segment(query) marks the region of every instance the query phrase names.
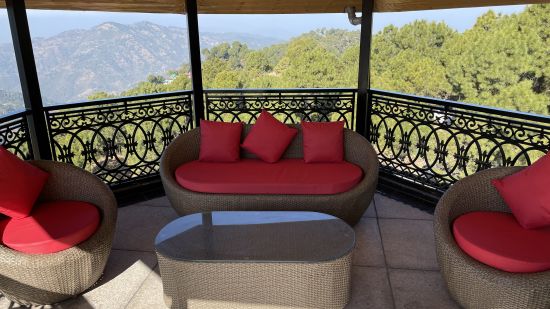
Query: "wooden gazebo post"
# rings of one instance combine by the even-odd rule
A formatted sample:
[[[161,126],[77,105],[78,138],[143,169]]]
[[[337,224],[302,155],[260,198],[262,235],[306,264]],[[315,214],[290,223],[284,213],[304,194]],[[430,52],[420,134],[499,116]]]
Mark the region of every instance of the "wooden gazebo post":
[[[370,89],[370,62],[371,50],[372,30],[373,8],[374,0],[362,0],[362,14],[361,19],[360,44],[358,78],[357,112],[356,115],[356,131],[368,138],[370,134],[369,130],[370,126],[370,109],[368,106],[368,92]]]
[[[187,13],[187,25],[189,45],[189,55],[191,71],[193,96],[193,114],[196,128],[200,126],[200,119],[205,119],[204,96],[202,77],[201,51],[200,46],[200,40],[198,20],[197,0],[185,0],[185,5]]]
[[[12,38],[23,98],[27,113],[27,119],[32,149],[32,155],[34,159],[39,159],[52,160],[52,153],[50,147],[43,104],[36,67],[25,4],[25,0],[6,0],[6,5]]]

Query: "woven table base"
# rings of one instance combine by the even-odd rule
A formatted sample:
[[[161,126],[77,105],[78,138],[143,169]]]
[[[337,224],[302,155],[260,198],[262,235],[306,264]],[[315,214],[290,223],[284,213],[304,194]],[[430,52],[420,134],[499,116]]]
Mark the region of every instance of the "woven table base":
[[[333,261],[315,263],[239,262],[194,262],[174,260],[157,253],[163,285],[166,305],[170,308],[185,309],[222,309],[254,309],[311,308],[342,308],[348,303],[350,296],[351,282],[350,277],[352,252]]]

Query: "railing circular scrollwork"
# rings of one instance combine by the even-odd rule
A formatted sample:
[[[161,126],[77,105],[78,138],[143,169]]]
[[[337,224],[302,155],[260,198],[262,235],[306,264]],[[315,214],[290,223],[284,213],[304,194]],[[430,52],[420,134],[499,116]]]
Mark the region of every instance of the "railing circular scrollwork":
[[[442,192],[457,180],[481,170],[499,166],[514,166],[529,165],[550,150],[550,118],[542,116],[532,116],[528,120],[524,114],[508,111],[496,110],[479,106],[474,106],[446,101],[441,101],[374,90],[369,97],[370,120],[369,137],[378,151],[381,162],[382,171],[415,182]]]
[[[0,146],[1,146],[25,160],[32,159],[32,147],[26,117],[28,112],[22,112],[4,117],[0,117]]]
[[[254,123],[261,111],[266,110],[285,123],[296,124],[303,120],[310,121],[344,121],[347,128],[353,129],[356,95],[355,90],[332,90],[316,91],[312,89],[311,92],[287,90],[272,90],[267,92],[234,89],[236,90],[205,90],[207,116],[209,120],[232,122],[242,122],[250,124]]]
[[[82,106],[67,105],[45,109],[54,159],[70,163],[92,172],[111,185],[117,185],[153,176],[158,173],[160,156],[168,144],[178,135],[191,129],[193,125],[191,95],[190,91],[170,94],[108,100],[86,103]]]

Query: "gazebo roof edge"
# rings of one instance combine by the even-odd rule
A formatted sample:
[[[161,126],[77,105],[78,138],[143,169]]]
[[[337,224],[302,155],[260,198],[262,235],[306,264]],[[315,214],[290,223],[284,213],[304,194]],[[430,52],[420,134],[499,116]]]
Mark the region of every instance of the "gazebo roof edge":
[[[273,1],[265,0],[243,0],[239,1],[223,0],[198,0],[198,14],[296,14],[319,13],[343,13],[346,7],[355,7],[357,11],[361,10],[361,0],[277,0]],[[119,0],[109,1],[105,0],[95,1],[73,0],[26,0],[26,8],[31,9],[62,10],[98,11],[115,12],[160,13],[184,14],[186,10],[184,0]],[[489,6],[547,3],[550,0],[532,0],[528,1],[512,0],[481,0],[475,1],[465,0],[374,0],[374,12],[389,12],[412,11]],[[0,1],[0,7],[5,7],[4,1]]]

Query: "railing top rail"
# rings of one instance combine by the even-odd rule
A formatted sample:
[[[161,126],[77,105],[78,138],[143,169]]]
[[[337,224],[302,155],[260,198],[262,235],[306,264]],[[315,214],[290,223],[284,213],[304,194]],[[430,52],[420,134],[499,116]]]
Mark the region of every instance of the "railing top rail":
[[[83,107],[101,105],[117,103],[122,103],[132,101],[146,100],[153,99],[172,97],[188,94],[192,94],[192,90],[181,90],[183,91],[167,92],[134,96],[123,97],[103,99],[90,101],[86,101],[71,103],[56,105],[46,106],[44,107],[45,111],[52,111],[69,108]]]
[[[28,114],[30,112],[26,110],[21,110],[23,111],[17,111],[8,113],[4,115],[0,115],[0,123],[10,121],[21,117]]]
[[[375,95],[388,96],[409,100],[414,100],[448,107],[452,107],[504,116],[529,120],[546,123],[550,123],[550,116],[536,114],[509,110],[499,108],[467,103],[407,94],[397,92],[375,89],[371,89],[370,93]],[[184,90],[180,91],[126,97],[103,99],[99,100],[78,102],[51,106],[45,106],[45,111],[51,111],[69,108],[83,107],[142,100],[162,98],[177,96],[187,94],[192,94],[192,90]],[[278,89],[206,89],[205,94],[212,93],[212,94],[221,93],[233,93],[237,94],[242,93],[319,93],[342,92],[357,92],[356,88],[280,88]],[[4,121],[15,119],[29,111],[17,111],[0,116],[0,120]]]
[[[244,93],[319,93],[342,92],[357,92],[357,89],[353,88],[273,88],[269,89],[253,88],[248,88],[244,89],[206,89],[203,91],[207,94],[212,93],[212,94],[219,93],[237,93],[235,94]]]
[[[550,124],[550,116],[541,115],[532,113],[508,110],[500,108],[474,104],[458,102],[454,101],[407,94],[401,94],[403,93],[374,89],[368,91],[372,94],[392,97],[410,100],[414,100],[422,102],[440,105],[442,106],[458,108],[503,116],[541,122]]]

